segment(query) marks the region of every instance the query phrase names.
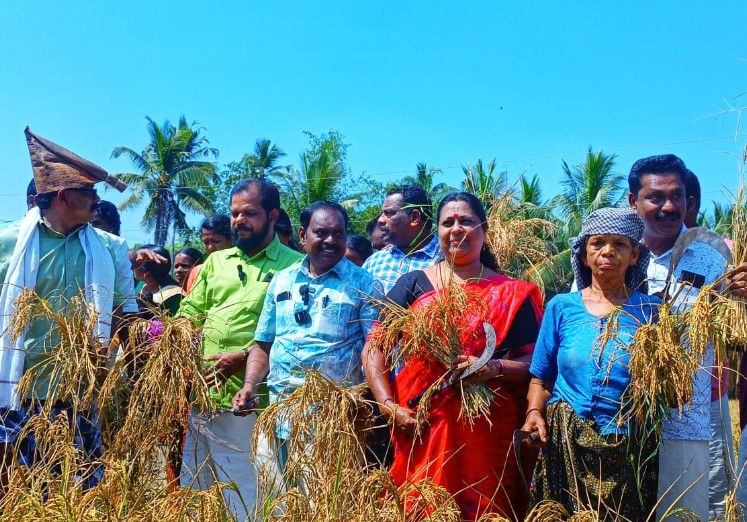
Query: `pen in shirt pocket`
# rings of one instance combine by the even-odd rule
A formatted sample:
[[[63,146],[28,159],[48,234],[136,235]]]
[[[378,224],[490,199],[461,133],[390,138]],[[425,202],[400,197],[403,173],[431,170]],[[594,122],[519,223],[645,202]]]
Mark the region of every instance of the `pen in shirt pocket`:
[[[322,300],[322,308],[326,308],[329,303],[330,300],[328,296],[326,295],[325,295]]]

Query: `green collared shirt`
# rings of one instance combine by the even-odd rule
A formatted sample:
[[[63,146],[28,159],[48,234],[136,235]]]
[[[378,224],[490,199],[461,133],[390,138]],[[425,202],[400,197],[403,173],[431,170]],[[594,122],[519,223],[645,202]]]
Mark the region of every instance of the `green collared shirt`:
[[[300,261],[303,255],[285,246],[275,236],[266,248],[251,258],[236,247],[212,253],[205,262],[189,294],[181,303],[178,315],[188,316],[199,326],[203,328],[202,348],[204,356],[237,351],[249,347],[254,340],[254,335],[269,284],[275,273]],[[233,397],[242,388],[244,375],[243,369],[217,390],[213,389],[211,393],[218,408],[230,408]]]
[[[39,229],[39,262],[35,291],[41,297],[49,301],[56,309],[61,310],[71,298],[83,295],[85,284],[85,255],[78,235],[86,225],[81,226],[71,232],[66,236],[50,228],[41,220],[38,225]],[[24,366],[24,371],[34,368],[37,373],[33,395],[41,400],[47,397],[50,384],[51,367],[47,366],[49,351],[60,342],[51,321],[45,318],[38,318],[31,321],[24,342],[26,352]],[[122,305],[125,312],[137,312],[137,306],[133,298],[132,273],[127,255],[127,243],[122,239],[96,229],[98,235],[111,255],[115,270],[114,307]],[[10,225],[0,231],[0,281],[4,281],[19,232],[19,222]]]

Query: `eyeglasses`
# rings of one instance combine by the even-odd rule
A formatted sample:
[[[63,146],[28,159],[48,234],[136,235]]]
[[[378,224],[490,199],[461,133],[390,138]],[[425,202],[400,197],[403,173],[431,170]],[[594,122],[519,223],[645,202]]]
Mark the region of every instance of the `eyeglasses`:
[[[297,310],[294,314],[294,318],[297,324],[302,325],[307,324],[311,322],[311,317],[307,309]],[[314,291],[310,289],[308,284],[304,284],[299,288],[299,292],[303,302],[303,306],[308,307],[310,302],[310,292]]]

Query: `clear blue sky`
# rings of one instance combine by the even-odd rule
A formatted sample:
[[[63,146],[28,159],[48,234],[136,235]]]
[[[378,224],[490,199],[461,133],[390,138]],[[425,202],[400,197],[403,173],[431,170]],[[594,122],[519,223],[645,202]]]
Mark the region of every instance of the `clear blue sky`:
[[[705,206],[739,184],[736,155],[745,143],[735,115],[715,115],[732,103],[747,106],[747,96],[734,100],[747,90],[747,2],[529,2],[467,1],[345,2],[165,1],[97,2],[40,0],[0,3],[0,197],[0,222],[19,218],[25,210],[25,187],[32,174],[22,129],[28,124],[38,133],[115,172],[130,170],[126,160],[109,160],[112,148],[123,145],[141,150],[147,140],[145,116],[176,122],[181,114],[204,125],[211,144],[220,150],[219,162],[233,161],[250,151],[256,138],[267,137],[286,151],[294,164],[306,143],[302,130],[318,133],[333,129],[347,136],[350,169],[386,181],[413,172],[417,161],[444,168],[440,181],[456,184],[462,180],[460,165],[495,158],[513,179],[523,172],[540,175],[546,197],[557,192],[561,161],[579,162],[589,146],[618,154],[618,171],[625,175],[637,157],[668,152],[680,155],[703,182]],[[133,243],[147,238],[139,228],[140,211],[124,214],[124,236]],[[103,197],[118,202],[122,198],[109,190]]]

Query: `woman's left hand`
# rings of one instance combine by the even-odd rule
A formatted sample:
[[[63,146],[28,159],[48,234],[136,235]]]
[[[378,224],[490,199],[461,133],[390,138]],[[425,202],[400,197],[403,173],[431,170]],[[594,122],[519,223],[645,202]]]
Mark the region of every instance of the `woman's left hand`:
[[[503,372],[502,364],[499,359],[490,359],[484,366],[468,377],[463,382],[466,384],[489,380],[501,376]],[[455,360],[455,367],[452,373],[451,382],[456,382],[464,371],[478,360],[478,357],[465,355],[458,355]]]

